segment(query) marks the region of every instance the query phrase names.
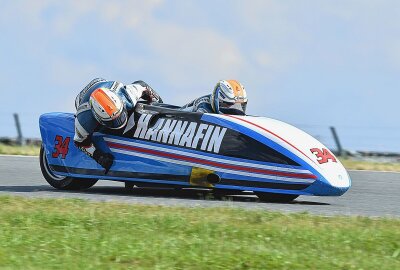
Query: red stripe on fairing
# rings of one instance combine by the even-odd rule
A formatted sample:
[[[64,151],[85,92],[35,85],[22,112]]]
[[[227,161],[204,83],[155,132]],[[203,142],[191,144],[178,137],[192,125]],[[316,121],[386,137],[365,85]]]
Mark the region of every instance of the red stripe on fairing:
[[[240,118],[230,115],[223,115],[229,117],[245,122],[249,124],[257,127],[278,138],[288,144],[295,149],[301,153],[314,163],[316,164],[315,161],[314,161],[302,151],[295,146],[291,143],[286,140],[275,133],[261,126],[251,122],[244,119]]]
[[[262,169],[258,169],[241,166],[232,165],[220,163],[212,161],[204,160],[202,159],[189,157],[181,155],[168,153],[160,151],[147,149],[145,148],[130,146],[111,142],[107,142],[107,145],[112,148],[124,149],[132,151],[137,152],[145,153],[153,155],[166,157],[195,163],[200,163],[206,165],[228,169],[241,171],[245,171],[253,173],[272,175],[290,177],[294,178],[309,179],[316,179],[317,177],[312,174],[301,174],[268,170]]]

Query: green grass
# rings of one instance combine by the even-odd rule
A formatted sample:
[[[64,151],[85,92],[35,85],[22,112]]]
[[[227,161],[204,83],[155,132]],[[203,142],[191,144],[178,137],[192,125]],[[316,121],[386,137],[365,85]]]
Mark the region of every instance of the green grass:
[[[355,170],[364,170],[385,171],[389,171],[400,172],[400,163],[385,163],[366,161],[359,161],[348,159],[341,159],[342,164],[344,165],[346,169]]]
[[[12,146],[0,143],[0,154],[13,155],[21,155],[38,156],[40,151],[40,147],[38,146],[31,145],[21,146]]]
[[[375,219],[356,217],[319,217],[306,214],[284,214],[260,211],[220,208],[189,208],[131,205],[108,203],[93,203],[81,200],[61,200],[27,199],[2,196],[0,200],[0,269],[7,269],[400,269],[400,219]]]

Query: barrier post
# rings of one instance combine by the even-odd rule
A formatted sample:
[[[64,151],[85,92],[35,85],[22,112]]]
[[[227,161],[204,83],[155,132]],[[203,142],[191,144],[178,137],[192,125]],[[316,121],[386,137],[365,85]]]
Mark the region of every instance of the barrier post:
[[[342,147],[338,136],[336,131],[335,127],[332,127],[331,125],[330,129],[332,133],[334,140],[336,144],[338,155],[339,156],[343,156],[344,154],[343,148]]]
[[[18,114],[16,113],[13,114],[14,118],[16,127],[18,136],[17,139],[18,146],[19,145],[24,145],[24,140],[22,134],[19,118]]]

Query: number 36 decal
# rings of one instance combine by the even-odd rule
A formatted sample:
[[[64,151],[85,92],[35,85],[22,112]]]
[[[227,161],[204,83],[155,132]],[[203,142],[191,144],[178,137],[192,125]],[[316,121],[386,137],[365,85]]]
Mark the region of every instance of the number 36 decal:
[[[58,158],[61,154],[62,159],[65,159],[69,151],[69,147],[70,137],[67,137],[66,136],[65,141],[62,136],[57,135],[55,138],[54,152],[52,153],[52,157],[54,158]]]
[[[327,163],[330,159],[333,162],[337,162],[336,158],[333,155],[330,151],[324,148],[321,149],[317,148],[313,148],[309,150],[316,155],[317,159],[317,161],[321,164]]]

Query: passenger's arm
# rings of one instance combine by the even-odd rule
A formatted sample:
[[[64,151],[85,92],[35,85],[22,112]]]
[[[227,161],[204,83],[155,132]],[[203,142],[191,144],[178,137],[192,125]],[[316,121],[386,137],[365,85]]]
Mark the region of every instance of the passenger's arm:
[[[92,120],[89,125],[85,122],[81,120],[84,119],[84,115],[78,114],[77,112],[77,116],[75,119],[75,129],[74,144],[83,152],[92,158],[100,165],[105,169],[106,175],[113,164],[114,158],[110,153],[106,153],[102,151],[96,147],[92,140],[92,135],[98,124],[96,120]],[[95,121],[95,123],[92,122]]]
[[[136,101],[134,102],[136,106],[137,99],[138,100],[141,98],[145,100],[149,103],[154,103],[152,102],[159,103],[163,103],[163,101],[159,94],[146,83],[142,81],[136,81],[130,85],[126,85],[125,88],[129,95],[131,95]]]

